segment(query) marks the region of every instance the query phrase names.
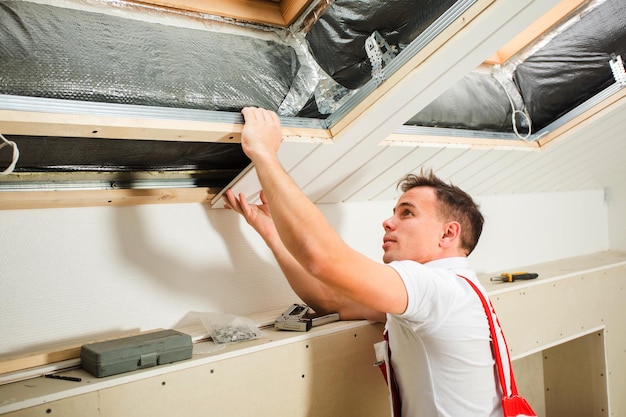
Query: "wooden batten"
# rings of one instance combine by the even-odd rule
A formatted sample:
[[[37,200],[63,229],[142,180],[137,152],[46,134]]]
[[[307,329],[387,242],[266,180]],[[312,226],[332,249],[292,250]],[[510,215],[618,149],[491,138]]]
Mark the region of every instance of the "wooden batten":
[[[222,1],[190,0],[146,0],[141,3],[148,3],[165,7],[219,16],[244,21],[253,22],[275,26],[286,27],[293,23],[311,2],[311,0],[282,0],[278,1],[266,0],[240,0]]]
[[[504,63],[531,43],[538,39],[542,35],[552,27],[588,0],[562,0],[561,2],[525,30],[500,49],[484,62],[488,65],[499,65]]]
[[[62,208],[108,206],[128,206],[148,204],[187,203],[209,203],[216,194],[216,190],[204,187],[196,188],[133,189],[103,190],[57,190],[17,191],[0,191],[0,210],[51,208]]]
[[[0,374],[6,374],[11,372],[22,371],[31,368],[79,358],[81,346],[75,346],[51,351],[44,351],[21,356],[3,359],[0,363]]]
[[[56,136],[98,138],[137,139],[179,141],[212,142],[239,143],[242,124],[219,123],[204,121],[109,116],[27,111],[0,110],[0,130],[4,135]]]

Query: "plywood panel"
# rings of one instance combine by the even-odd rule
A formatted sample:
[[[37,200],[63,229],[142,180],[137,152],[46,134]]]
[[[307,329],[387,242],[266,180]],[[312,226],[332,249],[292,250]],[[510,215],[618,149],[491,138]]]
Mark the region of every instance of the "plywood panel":
[[[546,405],[546,415],[551,416],[586,417],[604,417],[609,415],[607,394],[604,331],[598,331],[563,344],[558,345],[543,352]]]
[[[208,415],[229,416],[300,416],[333,417],[342,415],[377,416],[389,416],[389,409],[386,385],[378,367],[372,366],[375,359],[372,344],[382,339],[382,328],[380,324],[366,325],[283,344],[270,349],[260,350],[193,367],[120,384],[115,384],[115,376],[101,380],[104,387],[86,395],[72,397],[8,414],[12,416],[31,416],[45,414],[47,409],[67,415],[114,417],[130,415],[141,416],[168,416],[179,415],[204,417]],[[47,381],[61,383],[67,381]]]
[[[615,265],[609,269],[593,268],[593,262],[603,262],[610,265],[612,254],[572,258],[563,261],[531,266],[527,269],[539,273],[540,277],[532,282],[505,284],[485,283],[506,335],[510,351],[515,359],[537,353],[588,335],[593,339],[607,334],[606,348],[607,368],[605,375],[598,375],[603,365],[591,360],[588,370],[598,378],[597,383],[601,384],[601,378],[607,377],[611,410],[612,415],[619,415],[626,410],[626,401],[621,394],[626,383],[626,359],[623,348],[626,344],[626,336],[622,330],[626,325],[626,317],[623,312],[624,289],[626,281],[626,265],[623,258],[617,257]],[[606,404],[599,393],[587,392],[584,400],[595,407],[592,414],[579,415],[608,415],[606,407],[602,410],[602,403]],[[596,357],[598,345],[593,344],[574,349],[570,354],[590,360],[587,356],[591,349]],[[556,364],[550,372],[563,373],[562,363]],[[546,389],[550,384],[555,387],[557,375],[546,381]],[[576,385],[575,392],[584,392],[586,388]],[[557,412],[553,414],[547,409],[547,415],[563,415]],[[546,404],[552,401],[546,393]],[[555,402],[567,401],[563,396]],[[590,380],[586,376],[581,380]]]
[[[513,361],[512,364],[518,390],[525,399],[532,399],[531,405],[538,417],[546,417],[545,402],[545,386],[543,381],[544,377],[543,358],[543,353],[539,352]]]
[[[91,393],[70,397],[53,402],[49,404],[44,404],[31,407],[21,410],[4,414],[6,417],[27,417],[56,416],[69,416],[92,417],[101,417],[98,407],[99,400],[97,391]],[[67,381],[56,381],[60,383],[67,383]],[[37,386],[33,386],[33,390],[37,390]]]

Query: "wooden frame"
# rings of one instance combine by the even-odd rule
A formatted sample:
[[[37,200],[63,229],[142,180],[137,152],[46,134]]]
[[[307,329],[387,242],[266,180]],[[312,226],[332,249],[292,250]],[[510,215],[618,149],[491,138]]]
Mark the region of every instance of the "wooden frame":
[[[561,2],[521,33],[485,61],[486,65],[500,65],[505,63],[516,54],[533,42],[552,27],[587,1],[588,0],[562,0]]]
[[[75,190],[1,191],[0,209],[11,210],[23,209],[56,208],[93,207],[100,206],[132,206],[146,204],[191,203],[209,203],[216,195],[218,190],[206,187],[196,188],[173,188],[139,189],[99,190]]]
[[[234,19],[272,25],[275,26],[286,27],[292,24],[313,0],[233,0],[227,1],[193,0],[146,0],[142,2],[166,7],[221,16]]]

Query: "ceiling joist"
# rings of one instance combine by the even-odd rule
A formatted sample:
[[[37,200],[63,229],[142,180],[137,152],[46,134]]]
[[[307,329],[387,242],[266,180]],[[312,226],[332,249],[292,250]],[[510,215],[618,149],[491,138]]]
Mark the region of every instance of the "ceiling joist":
[[[283,27],[287,27],[294,22],[309,4],[313,0],[232,0],[228,1],[186,0],[145,0],[142,2],[170,8],[202,13],[224,17],[242,21],[253,22],[275,26]]]

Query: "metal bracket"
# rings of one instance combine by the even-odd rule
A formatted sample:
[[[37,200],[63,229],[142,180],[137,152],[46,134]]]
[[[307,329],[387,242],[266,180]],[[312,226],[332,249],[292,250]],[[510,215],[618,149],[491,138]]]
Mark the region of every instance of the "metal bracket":
[[[395,48],[389,45],[378,31],[374,31],[365,41],[365,49],[371,64],[372,79],[375,80],[377,85],[381,84],[386,78],[383,69],[397,54]]]
[[[612,58],[609,62],[614,78],[617,84],[621,87],[626,87],[626,71],[621,56],[619,55],[612,54]]]

